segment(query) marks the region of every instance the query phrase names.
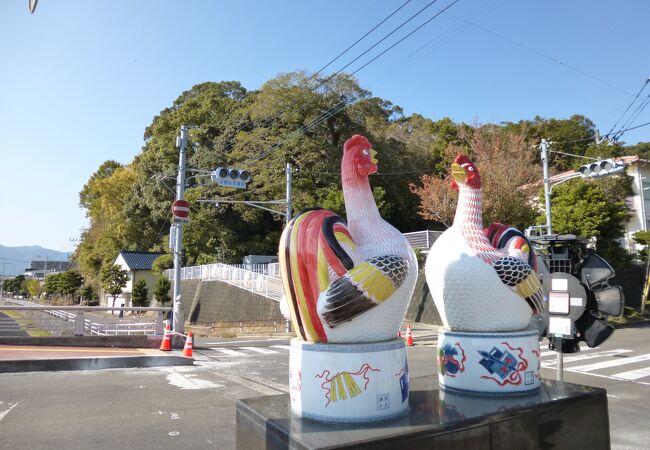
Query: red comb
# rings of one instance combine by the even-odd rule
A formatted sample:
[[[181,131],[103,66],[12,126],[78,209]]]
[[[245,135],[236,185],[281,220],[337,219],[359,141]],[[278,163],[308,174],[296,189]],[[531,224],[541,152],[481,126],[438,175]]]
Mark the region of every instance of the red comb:
[[[344,151],[347,151],[353,147],[361,145],[361,146],[365,146],[369,148],[371,147],[371,145],[367,138],[361,135],[356,134],[358,135],[354,135],[345,142],[344,147]]]
[[[454,162],[461,165],[467,163],[472,163],[472,161],[469,157],[469,156],[462,154],[458,154],[455,159]]]

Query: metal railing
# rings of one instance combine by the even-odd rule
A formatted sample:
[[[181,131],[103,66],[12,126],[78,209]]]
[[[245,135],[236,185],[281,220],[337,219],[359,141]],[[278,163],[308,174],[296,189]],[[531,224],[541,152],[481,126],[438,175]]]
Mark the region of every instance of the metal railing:
[[[412,232],[403,234],[411,246],[411,247],[415,249],[419,249],[423,251],[423,253],[427,253],[431,246],[435,241],[443,232],[441,231],[437,231],[423,230],[425,231]]]
[[[91,335],[107,336],[128,335],[150,335],[161,336],[163,332],[163,313],[170,311],[171,307],[110,307],[88,306],[44,306],[36,303],[14,299],[4,299],[16,305],[0,304],[0,311],[4,310],[41,312],[66,322],[70,322],[74,325],[73,332],[74,336],[83,336],[87,332]],[[117,311],[152,312],[156,313],[154,321],[144,321],[140,318],[119,319],[119,322],[112,318],[106,318],[105,322],[92,320],[85,317],[85,312],[100,312],[102,311]]]
[[[278,278],[269,276],[264,273],[257,272],[244,268],[252,265],[229,265],[218,263],[206,265],[185,267],[181,269],[181,280],[194,280],[211,281],[215,280],[224,282],[263,296],[273,300],[279,301],[282,297],[283,293],[282,281]],[[165,272],[168,279],[173,279],[173,271],[170,269]]]

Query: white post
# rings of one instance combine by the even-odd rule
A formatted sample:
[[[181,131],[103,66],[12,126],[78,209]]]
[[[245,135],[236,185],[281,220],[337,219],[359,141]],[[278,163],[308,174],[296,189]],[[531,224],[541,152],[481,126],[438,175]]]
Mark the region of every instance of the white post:
[[[173,253],[174,255],[174,274],[173,297],[173,331],[182,334],[184,333],[184,313],[180,291],[180,279],[182,244],[182,226],[179,224],[174,224],[175,230],[175,240]],[[181,125],[180,136],[177,140],[177,145],[179,149],[179,161],[176,188],[176,200],[184,200],[185,179],[186,157],[186,149],[188,141],[188,127],[185,125]]]
[[[286,225],[291,221],[292,215],[292,167],[291,163],[286,163]]]
[[[544,187],[546,217],[547,235],[552,235],[551,199],[551,194],[549,184],[549,177],[548,170],[549,172],[548,161],[548,142],[546,139],[542,139],[540,146],[541,154],[541,160],[543,165]]]

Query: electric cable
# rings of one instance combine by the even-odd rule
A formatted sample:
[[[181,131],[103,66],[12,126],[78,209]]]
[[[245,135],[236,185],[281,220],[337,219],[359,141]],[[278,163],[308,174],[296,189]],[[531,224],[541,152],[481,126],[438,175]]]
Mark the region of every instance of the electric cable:
[[[308,78],[300,82],[296,87],[305,87],[309,82],[313,80],[324,70],[340,58],[364,39],[387,21],[413,0],[408,0],[401,5],[368,31],[356,41],[341,52]],[[262,126],[269,124],[272,121],[281,116],[284,112],[280,112],[262,121]],[[254,124],[254,120],[250,119],[234,131],[234,135],[248,126]],[[325,84],[331,77],[328,78],[328,79],[319,83],[314,89],[317,89]],[[230,145],[224,148],[225,151],[233,147]],[[214,150],[213,145],[209,150]],[[409,21],[414,17],[418,15],[416,13]],[[425,6],[421,11],[427,8]],[[288,96],[283,99],[288,99]],[[433,0],[433,2],[438,0]]]
[[[639,97],[641,93],[645,88],[650,80],[650,78],[648,78],[643,84],[641,88],[634,97],[633,99],[614,124],[610,129],[607,134],[611,133],[629,110]]]

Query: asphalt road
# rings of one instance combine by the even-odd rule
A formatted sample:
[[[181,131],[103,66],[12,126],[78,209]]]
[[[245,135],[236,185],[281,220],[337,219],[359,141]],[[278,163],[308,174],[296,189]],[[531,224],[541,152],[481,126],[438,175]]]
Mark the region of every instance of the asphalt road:
[[[193,367],[142,369],[118,369],[98,371],[0,374],[0,448],[14,449],[129,448],[153,449],[166,448],[206,448],[235,449],[235,401],[240,398],[287,393],[288,387],[288,340],[197,340],[197,345],[205,348],[194,352],[198,364]],[[603,347],[565,356],[565,381],[602,387],[608,389],[612,449],[650,449],[650,431],[648,424],[650,389],[650,328],[618,330]],[[409,366],[411,377],[435,375],[435,346],[409,347]],[[555,355],[542,348],[542,377],[555,379]],[[576,414],[589,414],[587,410]]]

